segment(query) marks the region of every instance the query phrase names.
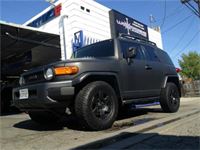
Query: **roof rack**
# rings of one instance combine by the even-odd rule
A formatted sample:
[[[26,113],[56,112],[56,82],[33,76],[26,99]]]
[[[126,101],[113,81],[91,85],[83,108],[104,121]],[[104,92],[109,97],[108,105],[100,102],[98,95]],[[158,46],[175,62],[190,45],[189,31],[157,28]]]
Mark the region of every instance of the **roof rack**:
[[[128,39],[135,40],[141,42],[142,41],[148,43],[152,45],[157,46],[156,43],[150,41],[146,39],[145,39],[135,36],[122,33],[121,34],[120,32],[119,37]]]

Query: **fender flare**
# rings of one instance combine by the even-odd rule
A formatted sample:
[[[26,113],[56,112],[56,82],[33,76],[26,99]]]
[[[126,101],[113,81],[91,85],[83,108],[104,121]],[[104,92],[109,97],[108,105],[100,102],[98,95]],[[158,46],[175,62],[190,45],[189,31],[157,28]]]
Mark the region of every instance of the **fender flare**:
[[[166,75],[164,79],[164,81],[162,85],[162,88],[165,88],[168,80],[168,78],[173,77],[173,78],[177,78],[179,82],[179,79],[177,75]]]
[[[120,94],[119,92],[121,100],[122,100],[122,95],[121,88],[122,90],[121,86],[122,87],[120,83],[119,77],[118,77],[117,73],[113,72],[85,72],[83,73],[77,77],[72,81],[72,85],[74,86],[81,83],[89,77],[92,76],[114,76],[116,79],[118,87]]]

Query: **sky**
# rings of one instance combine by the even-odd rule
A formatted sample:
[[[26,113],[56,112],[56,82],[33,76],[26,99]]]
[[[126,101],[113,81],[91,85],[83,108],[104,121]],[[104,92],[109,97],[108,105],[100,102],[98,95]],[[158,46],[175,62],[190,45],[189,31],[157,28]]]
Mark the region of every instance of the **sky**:
[[[164,50],[168,53],[174,62],[175,66],[179,67],[178,61],[183,53],[187,54],[190,51],[196,51],[200,54],[200,19],[178,0],[117,0],[95,0],[98,2],[108,7],[119,11],[133,18],[150,26],[150,22],[149,16],[152,15],[155,19],[154,23],[151,25],[156,26],[160,26],[161,28],[162,37]],[[44,9],[50,5],[44,0],[0,0],[0,20],[20,24],[22,24],[40,12]]]

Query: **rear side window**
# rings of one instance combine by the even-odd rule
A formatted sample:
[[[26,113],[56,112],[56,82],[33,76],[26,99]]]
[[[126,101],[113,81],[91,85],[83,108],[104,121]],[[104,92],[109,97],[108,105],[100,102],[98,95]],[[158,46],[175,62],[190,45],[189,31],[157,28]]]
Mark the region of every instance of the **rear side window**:
[[[171,59],[168,54],[164,51],[159,49],[158,51],[157,51],[160,57],[162,62],[167,63],[165,64],[173,65],[173,63]]]
[[[143,58],[143,54],[140,48],[139,44],[125,41],[120,41],[121,49],[121,50],[123,54],[124,58],[126,58],[127,52],[127,50],[131,47],[132,47],[136,48],[136,52],[137,50],[136,55],[133,59],[135,59],[142,60]]]
[[[148,61],[152,61],[159,62],[160,61],[158,57],[155,52],[155,49],[153,47],[145,45],[144,47],[143,45],[145,52],[146,58]]]

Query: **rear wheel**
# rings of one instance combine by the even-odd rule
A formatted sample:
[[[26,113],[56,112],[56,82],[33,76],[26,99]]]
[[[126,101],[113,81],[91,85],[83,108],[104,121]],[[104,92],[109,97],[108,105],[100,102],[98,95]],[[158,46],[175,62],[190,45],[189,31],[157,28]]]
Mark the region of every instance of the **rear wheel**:
[[[80,90],[76,97],[75,104],[75,111],[77,116],[82,124],[89,129],[94,130],[101,130],[106,129],[111,127],[117,116],[118,112],[118,101],[115,92],[111,86],[107,83],[102,81],[98,81],[87,84],[82,90]]]
[[[170,113],[176,112],[178,111],[180,103],[180,98],[178,89],[176,85],[176,84],[170,82],[168,83],[167,83],[165,88],[163,90],[162,88],[161,95],[160,104],[164,112],[172,112]]]
[[[46,111],[32,111],[27,113],[29,114],[29,115],[32,120],[40,124],[54,124],[58,123],[58,122],[60,118],[60,116],[54,114],[54,113]]]

